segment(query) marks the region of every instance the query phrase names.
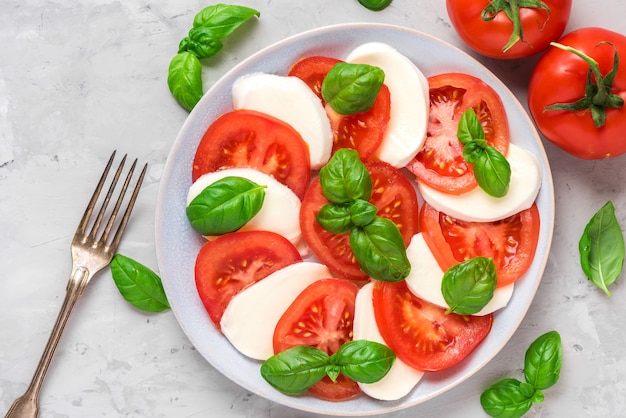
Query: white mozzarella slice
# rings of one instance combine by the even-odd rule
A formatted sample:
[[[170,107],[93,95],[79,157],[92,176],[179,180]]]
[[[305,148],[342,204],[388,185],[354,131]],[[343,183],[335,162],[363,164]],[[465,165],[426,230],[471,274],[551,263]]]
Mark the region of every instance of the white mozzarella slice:
[[[309,149],[311,168],[315,170],[319,169],[329,160],[333,143],[333,136],[329,120],[321,102],[305,82],[296,77],[284,76],[262,73],[252,73],[238,78],[234,83],[232,88],[233,104],[234,109],[244,109],[255,110],[275,117],[291,125],[302,137],[307,144]]]
[[[407,256],[411,264],[411,271],[409,275],[405,280],[410,291],[416,296],[429,302],[445,308],[449,307],[444,298],[441,290],[444,272],[439,265],[423,237],[422,233],[418,233],[412,237],[411,241],[407,249]],[[479,316],[491,313],[506,306],[511,298],[514,288],[514,283],[505,286],[496,288],[494,295],[487,305],[479,312],[475,314]]]
[[[242,227],[238,231],[255,230],[265,230],[275,232],[283,236],[295,245],[303,256],[308,254],[308,249],[302,238],[299,220],[301,201],[288,187],[276,180],[271,176],[251,168],[230,168],[205,174],[198,178],[191,186],[187,197],[187,205],[201,192],[207,187],[219,180],[230,176],[243,177],[257,184],[266,186],[263,204],[259,212]]]
[[[282,316],[298,295],[308,286],[318,280],[332,277],[330,271],[323,264],[311,262],[301,262],[290,265],[271,274],[243,290],[234,296],[227,307],[220,322],[222,332],[236,349],[248,357],[259,360],[265,360],[273,355],[273,336],[275,327]]]
[[[429,89],[427,79],[413,62],[388,44],[377,42],[369,42],[361,45],[353,50],[346,58],[346,62],[372,65],[381,68],[385,74],[384,83],[389,87],[391,103],[390,116],[381,145],[374,155],[377,159],[387,162],[397,168],[402,168],[412,160],[422,147],[426,137],[428,123],[429,101]]]
[[[425,201],[439,211],[460,220],[476,222],[490,222],[506,218],[531,207],[536,198],[541,185],[542,173],[538,158],[532,152],[510,143],[507,159],[511,168],[511,176],[508,194],[501,198],[492,197],[478,187],[466,193],[459,195],[446,194],[418,181],[418,188]]]
[[[363,392],[373,398],[386,401],[399,399],[405,396],[412,390],[425,373],[412,368],[397,358],[386,376],[379,381],[372,384],[358,383]],[[355,304],[355,315],[353,327],[353,339],[362,339],[385,344],[376,323],[373,305],[373,283],[370,282],[362,287],[358,292]]]

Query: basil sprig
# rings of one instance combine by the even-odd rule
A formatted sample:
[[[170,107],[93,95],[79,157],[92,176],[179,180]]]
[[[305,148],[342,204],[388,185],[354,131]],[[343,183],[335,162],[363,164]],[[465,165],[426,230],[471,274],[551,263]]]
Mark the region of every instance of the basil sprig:
[[[193,25],[187,36],[180,41],[177,55],[171,60],[168,70],[168,86],[173,96],[181,106],[188,110],[192,110],[203,95],[202,80],[202,66],[199,59],[209,58],[218,53],[223,47],[221,40],[229,36],[240,26],[254,16],[261,16],[259,11],[243,6],[223,4],[216,4],[202,9],[194,18]]]
[[[349,115],[357,113],[369,111],[373,105],[384,81],[385,75],[382,69],[378,67],[366,64],[357,64],[341,62],[333,66],[327,74],[322,82],[321,91],[323,99],[331,106],[334,111],[342,115]]]
[[[492,258],[488,257],[474,257],[470,259],[457,264],[448,269],[443,276],[442,285],[442,293],[445,300],[449,307],[447,313],[453,312],[462,315],[472,315],[481,311],[493,297],[496,288],[497,278],[496,266]]]
[[[383,281],[400,281],[407,277],[410,272],[410,263],[407,257],[405,245],[398,227],[390,220],[376,215],[378,209],[367,201],[372,195],[372,179],[356,150],[343,148],[337,151],[320,171],[320,181],[323,193],[330,203],[322,207],[316,216],[317,222],[329,232],[337,234],[350,232],[350,246],[361,269],[372,278]]]
[[[474,165],[474,174],[478,184],[481,189],[491,196],[499,198],[507,194],[510,182],[511,172],[510,165],[502,153],[486,142],[484,131],[473,109],[468,109],[462,115],[459,122],[457,133],[459,141],[464,145],[463,150],[463,156],[467,162]]]
[[[211,184],[202,190],[189,204],[186,209],[186,213],[193,229],[203,235],[219,235],[235,231],[243,226],[258,213],[263,204],[266,186],[259,185],[243,177],[227,176]]]
[[[562,364],[562,352],[561,339],[559,333],[555,331],[549,331],[536,339],[526,351],[524,363],[524,382],[514,378],[505,378],[488,387],[481,395],[480,400],[482,406],[486,413],[492,417],[503,418],[518,418],[524,415],[532,407],[533,403],[539,403],[544,401],[544,395],[542,391],[551,387],[558,381]]]
[[[360,4],[364,6],[366,8],[373,11],[380,11],[384,9],[390,5],[392,1],[393,0],[358,0]]]
[[[342,344],[336,353],[329,356],[326,352],[311,346],[296,346],[281,352],[267,359],[260,368],[261,376],[272,386],[285,394],[298,394],[308,389],[324,377],[329,376],[334,382],[340,373],[355,381],[365,383],[374,383],[383,378],[389,371],[395,361],[396,356],[393,351],[383,344],[365,340],[354,340]]]
[[[164,291],[160,277],[149,268],[130,258],[116,253],[110,265],[113,280],[124,299],[137,309],[149,312],[160,312],[170,308],[167,298]]]
[[[608,201],[601,209],[597,211],[586,226],[579,242],[580,261],[584,273],[592,282],[609,296],[611,295],[608,286],[615,282],[620,275],[623,267],[625,252],[623,233],[615,215],[615,209],[612,201]]]

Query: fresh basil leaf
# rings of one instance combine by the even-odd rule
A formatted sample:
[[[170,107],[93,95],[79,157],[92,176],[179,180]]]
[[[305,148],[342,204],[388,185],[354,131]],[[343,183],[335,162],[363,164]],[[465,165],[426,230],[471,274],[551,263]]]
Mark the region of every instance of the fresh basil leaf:
[[[519,418],[529,411],[533,404],[534,392],[531,396],[520,388],[521,383],[518,379],[508,378],[497,382],[489,387],[481,394],[480,401],[481,405],[486,413],[490,416],[496,418]]]
[[[555,331],[551,331],[542,335],[533,342],[526,351],[525,360],[524,374],[526,381],[538,390],[543,390],[552,386],[558,381],[562,364],[562,356],[561,339],[559,333]]]
[[[341,234],[349,231],[354,225],[352,221],[352,216],[350,206],[346,204],[341,205],[330,203],[323,206],[322,207],[316,216],[316,220],[322,228],[331,233],[336,234]]]
[[[355,381],[363,383],[373,383],[379,381],[388,373],[396,359],[396,355],[390,348],[383,344],[372,341],[362,340],[352,340],[341,345],[337,352],[330,357],[330,362],[339,366],[339,369],[342,374]]]
[[[370,224],[360,227],[353,228],[350,233],[350,246],[361,269],[372,278],[383,281],[395,282],[400,281],[407,277],[411,268],[401,234],[397,227],[391,220],[377,216]]]
[[[171,308],[164,291],[160,277],[157,274],[147,267],[130,258],[117,253],[113,258],[110,266],[113,279],[118,289],[125,300],[138,309],[149,312],[160,312]]]
[[[615,209],[612,201],[608,201],[591,219],[585,228],[579,243],[579,247],[581,266],[587,278],[609,296],[612,294],[607,287],[614,283],[621,274],[624,261],[625,249],[623,233],[615,215]]]
[[[365,64],[356,64],[341,62],[333,66],[324,79],[322,83],[321,91],[323,99],[331,106],[334,111],[342,115],[349,115],[357,113],[369,111],[374,103],[386,76],[381,68]]]
[[[445,300],[449,307],[447,313],[453,312],[462,315],[472,315],[481,311],[493,297],[496,288],[497,276],[495,264],[492,258],[488,257],[473,257],[473,258],[457,264],[448,269],[443,276],[442,285],[442,293]]]
[[[294,346],[271,357],[262,364],[260,369],[261,375],[271,386],[284,393],[289,394],[297,394],[306,390],[319,381],[327,374],[327,370],[329,363],[329,356],[323,351],[313,347],[307,346]]]
[[[370,175],[360,158],[356,150],[344,148],[339,150],[334,154],[326,165],[321,168],[319,175],[323,194],[330,202],[339,204],[348,203],[358,199],[369,200],[372,190],[372,180]]]
[[[374,11],[379,11],[384,9],[390,5],[392,1],[393,0],[358,0],[360,4],[367,8],[368,9]]]
[[[167,79],[169,90],[180,105],[190,111],[197,103],[201,98],[203,94],[202,85],[202,67],[198,57],[189,52],[185,51],[177,54],[171,61],[169,66]]]
[[[211,29],[215,38],[222,39],[228,36],[249,19],[255,16],[260,17],[259,11],[243,6],[224,4],[216,4],[203,8],[195,17],[193,23],[194,28],[202,27]]]
[[[218,53],[222,49],[223,45],[221,41],[216,37],[214,35],[212,30],[204,27],[194,27],[189,32],[188,36],[182,40],[179,46],[179,52],[187,51],[202,59],[211,57]]]
[[[192,227],[202,235],[218,235],[235,231],[243,226],[258,213],[263,204],[266,186],[259,185],[245,178],[232,176],[228,176],[217,181],[208,186],[193,199],[187,207],[186,212]]]
[[[375,205],[372,204],[367,201],[361,199],[357,199],[349,204],[349,208],[351,220],[353,225],[358,226],[363,226],[368,224],[372,222],[376,216],[378,209]]]
[[[468,109],[461,115],[457,129],[457,136],[462,145],[467,145],[477,139],[484,139],[485,137],[484,130],[474,110],[472,109]]]

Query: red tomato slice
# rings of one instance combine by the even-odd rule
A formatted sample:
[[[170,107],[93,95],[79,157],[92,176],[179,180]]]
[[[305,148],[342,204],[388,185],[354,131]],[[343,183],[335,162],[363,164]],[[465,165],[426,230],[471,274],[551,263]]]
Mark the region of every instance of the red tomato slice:
[[[410,292],[405,282],[375,282],[373,300],[375,315],[379,331],[387,344],[403,362],[421,371],[438,371],[454,366],[464,359],[481,343],[491,330],[493,319],[492,315],[480,316],[463,316],[452,313],[446,314],[446,309],[420,299]]]
[[[508,123],[504,107],[497,93],[489,86],[478,78],[463,73],[446,73],[429,78],[430,96],[430,108],[427,138],[423,147],[414,160],[407,165],[407,169],[413,173],[419,181],[423,182],[438,190],[454,194],[461,194],[477,187],[472,166],[466,163],[462,155],[463,145],[458,141],[457,134],[459,119],[463,112],[469,109],[474,109],[485,132],[486,141],[506,156],[510,140]]]
[[[301,199],[310,181],[310,161],[308,147],[298,132],[286,123],[269,115],[249,110],[236,110],[224,114],[215,120],[208,128],[198,146],[192,166],[192,180],[194,181],[203,174],[226,168],[239,167],[251,167],[273,176],[277,180],[286,185]]]
[[[281,235],[267,231],[243,231],[224,235],[204,244],[198,254],[195,266],[195,278],[197,290],[207,312],[219,331],[220,327],[220,320],[230,300],[240,291],[246,287],[262,279],[271,273],[296,262],[303,261],[294,245]]]
[[[317,177],[311,184],[303,200],[300,213],[300,224],[303,237],[317,258],[326,265],[337,276],[352,280],[365,280],[369,277],[361,270],[350,247],[349,240],[349,233],[339,234],[333,234],[324,230],[316,221],[316,217],[321,207],[330,202],[323,195],[320,182]],[[418,202],[414,187],[400,171],[385,162],[367,162],[366,166],[372,177],[373,185],[373,194],[369,201],[378,208],[378,215],[392,220],[398,227],[403,237],[405,245],[409,244],[412,237],[418,230]]]
[[[342,344],[352,339],[355,303],[358,287],[352,283],[341,279],[327,278],[316,282],[309,286],[299,295],[285,312],[276,326],[273,340],[275,354],[297,345],[305,345],[312,346],[324,351],[330,355],[336,352]],[[327,377],[309,389],[310,393],[323,399],[336,401],[348,399],[357,395],[360,391],[358,384],[345,376],[341,375],[334,383]]]
[[[528,269],[532,262],[538,242],[540,223],[539,211],[535,204],[530,208],[505,219],[493,222],[467,222],[456,219],[436,210],[425,202],[422,208],[420,216],[420,228],[426,241],[442,269],[446,270],[459,262],[478,256],[492,257],[496,266],[498,277],[498,287],[503,286],[518,280]]]
[[[296,62],[289,71],[287,75],[297,77],[303,80],[320,99],[322,100],[321,88],[323,80],[328,72],[330,71],[335,64],[342,62],[341,60],[335,58],[324,56],[311,56],[302,59]]]

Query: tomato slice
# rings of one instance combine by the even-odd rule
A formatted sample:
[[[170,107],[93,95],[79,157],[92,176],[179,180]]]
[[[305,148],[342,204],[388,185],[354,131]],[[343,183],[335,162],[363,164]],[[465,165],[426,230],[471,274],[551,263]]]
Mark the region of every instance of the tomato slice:
[[[425,202],[422,208],[420,216],[420,227],[425,240],[431,249],[440,266],[444,271],[458,263],[477,256],[492,257],[496,266],[498,277],[498,287],[507,285],[519,279],[528,269],[532,262],[538,242],[540,223],[538,207],[534,203],[530,208],[502,220],[491,222],[468,222],[459,220],[436,210]]]
[[[274,352],[278,353],[296,345],[305,345],[312,346],[324,351],[330,355],[336,352],[342,344],[352,339],[355,302],[358,288],[355,284],[341,279],[330,278],[320,280],[310,285],[299,295],[285,312],[277,324],[273,338]],[[310,393],[323,399],[337,401],[352,398],[361,392],[357,383],[342,375],[335,382],[326,377],[309,389]]]
[[[495,147],[506,156],[510,140],[508,123],[504,107],[497,93],[489,86],[478,78],[463,73],[446,73],[428,78],[430,90],[430,105],[429,122],[426,141],[422,149],[414,159],[407,165],[407,169],[415,175],[418,180],[438,190],[454,194],[461,194],[477,187],[472,166],[466,163],[462,153],[463,147],[457,137],[459,119],[463,112],[469,109],[474,109],[484,130],[487,143]]]
[[[219,331],[221,318],[230,300],[240,291],[246,287],[264,278],[271,273],[296,262],[302,261],[300,254],[294,245],[281,235],[267,231],[242,231],[223,235],[211,241],[207,241],[201,248],[197,256],[195,266],[195,279],[197,291],[210,318]]]
[[[303,237],[317,258],[326,265],[337,276],[352,280],[367,280],[368,276],[361,270],[349,245],[349,233],[339,234],[333,234],[323,229],[316,221],[316,216],[323,205],[330,203],[323,195],[319,178],[316,178],[311,184],[303,200],[300,213],[300,224]],[[373,194],[369,201],[378,208],[378,215],[392,220],[398,227],[403,237],[406,247],[410,242],[411,238],[418,230],[418,202],[415,190],[411,183],[399,170],[384,162],[367,162],[366,166],[372,178],[373,184]]]
[[[310,56],[299,60],[292,66],[288,73],[289,76],[294,76],[302,79],[322,101],[321,86],[326,74],[330,71],[335,64],[342,62],[341,60],[335,58],[324,56]]]
[[[480,316],[463,316],[452,313],[446,314],[446,309],[422,300],[411,293],[404,281],[400,282],[375,282],[373,297],[375,316],[380,333],[387,344],[403,362],[421,371],[439,371],[454,366],[464,359],[481,343],[491,330],[493,319],[492,315]]]
[[[216,171],[224,168],[243,167],[255,168],[272,176],[290,188],[301,199],[310,181],[310,161],[308,147],[299,133],[286,123],[269,115],[250,110],[236,110],[224,114],[215,120],[206,131],[197,148],[192,167],[192,180],[194,181],[204,173]]]

